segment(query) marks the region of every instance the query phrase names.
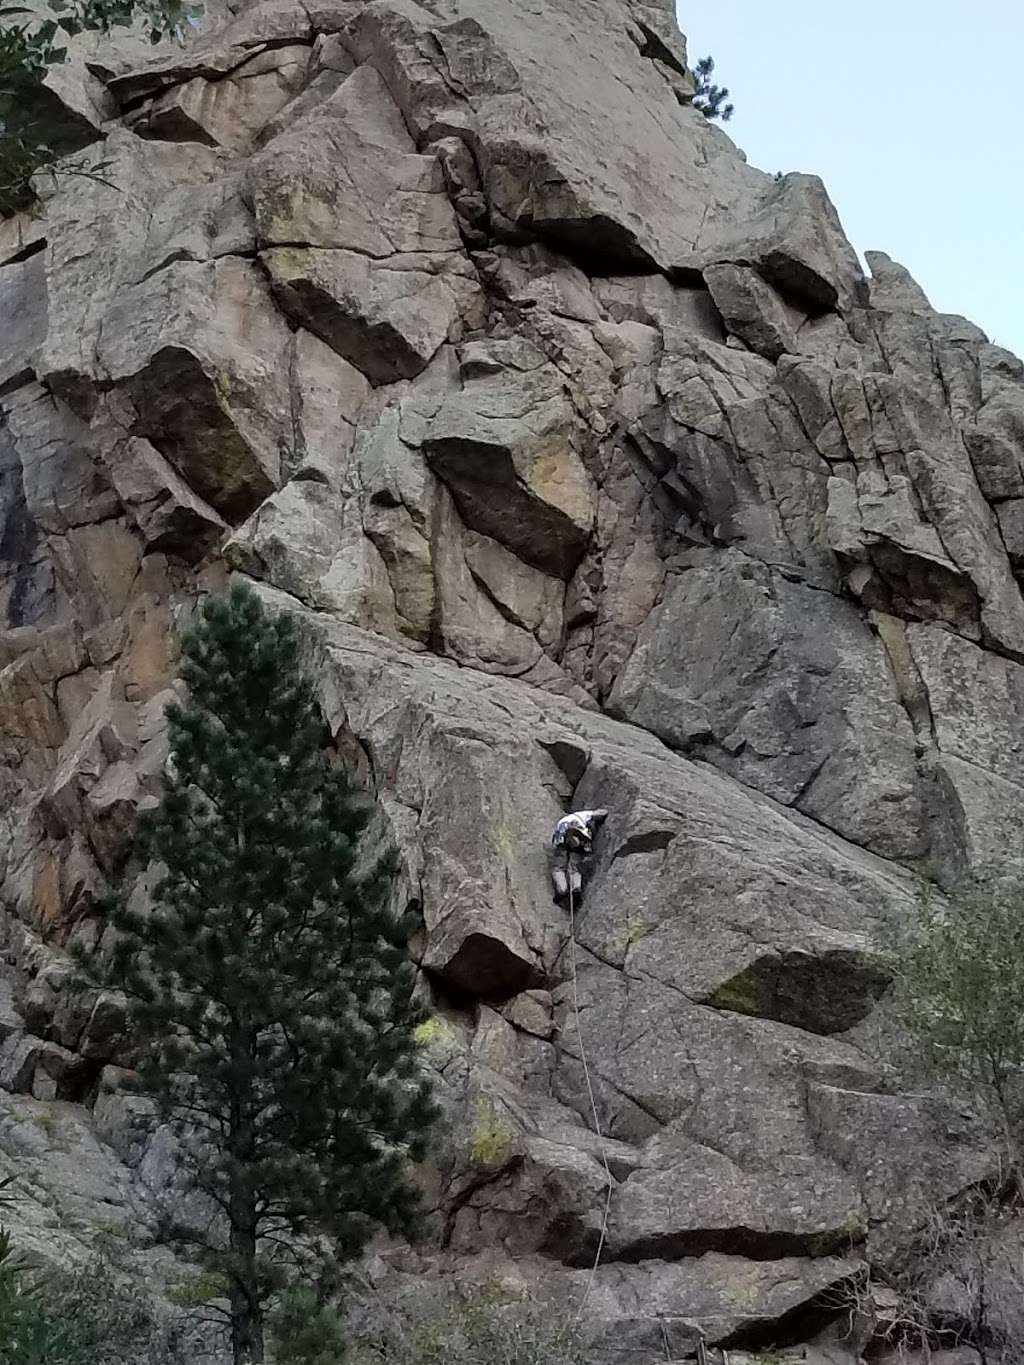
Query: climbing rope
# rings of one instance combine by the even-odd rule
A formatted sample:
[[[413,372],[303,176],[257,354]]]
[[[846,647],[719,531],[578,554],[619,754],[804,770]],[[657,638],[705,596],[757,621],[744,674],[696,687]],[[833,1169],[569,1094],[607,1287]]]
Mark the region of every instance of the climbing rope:
[[[571,860],[571,854],[566,851],[566,878],[568,889],[570,961],[574,1017],[581,1062],[589,1098],[594,1127],[600,1142],[601,1156],[606,1176],[606,1192],[600,1234],[594,1261],[589,1274],[584,1295],[575,1318],[576,1323],[581,1319],[591,1295],[607,1235],[613,1189],[613,1182],[598,1111],[580,1023],[581,1014],[579,1001],[574,900]]]

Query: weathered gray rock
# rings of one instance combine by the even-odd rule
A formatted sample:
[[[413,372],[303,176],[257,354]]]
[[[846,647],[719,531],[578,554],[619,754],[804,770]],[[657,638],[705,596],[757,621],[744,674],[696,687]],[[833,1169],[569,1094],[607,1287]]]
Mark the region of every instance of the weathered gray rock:
[[[770,360],[777,360],[780,355],[797,351],[795,331],[803,317],[788,309],[769,284],[750,268],[736,265],[720,264],[708,267],[704,272],[704,277],[716,306],[731,334],[737,336],[752,350]]]
[[[878,951],[894,915],[913,913],[914,874],[948,880],[1019,845],[1024,641],[1024,366],[964,319],[934,313],[904,268],[874,253],[867,283],[819,180],[758,172],[689,102],[694,88],[669,0],[539,0],[524,17],[490,0],[259,1],[232,12],[217,0],[183,47],[142,50],[137,33],[77,40],[58,103],[87,146],[81,175],[45,184],[38,217],[0,227],[0,767],[0,1083],[35,1133],[57,1121],[59,1142],[21,1145],[22,1164],[76,1194],[87,1173],[143,1242],[170,1210],[188,1222],[209,1212],[186,1198],[173,1135],[122,1088],[123,1002],[74,988],[66,946],[100,941],[102,893],[120,879],[134,821],[159,793],[177,639],[197,596],[245,572],[275,605],[295,611],[336,746],[375,793],[404,860],[397,896],[423,919],[413,947],[431,1014],[422,1036],[447,1126],[421,1177],[435,1238],[418,1251],[381,1242],[367,1265],[380,1289],[497,1275],[571,1315],[589,1286],[611,1175],[610,1220],[587,1312],[599,1365],[693,1357],[698,1341],[750,1361],[768,1341],[817,1365],[853,1365],[886,1305],[865,1308],[853,1339],[840,1332],[851,1282],[889,1259],[932,1204],[994,1174],[991,1135],[955,1104],[908,1089],[885,1054],[887,969]],[[559,814],[588,805],[610,809],[572,924],[552,901],[544,844]],[[24,1219],[26,1240],[76,1260],[94,1239],[91,1196],[47,1191]],[[151,1279],[163,1253],[138,1253]]]
[[[289,475],[323,480],[332,486],[348,488],[349,456],[354,443],[362,409],[369,392],[369,385],[361,374],[310,333],[300,330],[295,333],[291,364],[291,392],[293,417],[298,436],[297,449],[289,450],[286,462]]]
[[[255,226],[250,211],[241,198],[241,174],[228,172],[225,167],[225,174],[199,184],[184,186],[157,199],[147,223],[145,237],[138,252],[131,277],[133,283],[139,283],[175,261],[206,261],[232,255],[251,255],[255,250]]]
[[[124,284],[139,277],[137,263],[145,254],[154,213],[159,214],[159,204],[182,189],[210,184],[224,165],[214,148],[146,142],[118,128],[98,147],[90,147],[78,158],[83,175],[60,177],[46,187],[47,221],[46,267],[49,327],[37,366],[39,376],[61,386],[87,416],[94,402],[93,382],[106,376],[95,351],[107,312]]]
[[[1021,449],[1024,444],[1024,381],[1019,360],[991,346],[980,357],[982,372],[981,405],[974,420],[964,425],[963,434],[980,487],[988,499],[1019,497],[1024,489],[1021,461]]]
[[[471,311],[477,284],[467,264],[455,257],[439,270],[435,262],[418,254],[392,256],[381,266],[363,254],[338,249],[328,251],[301,246],[268,248],[261,254],[283,309],[293,320],[306,327],[378,384],[415,376],[426,366],[444,340],[459,340],[463,314]]]
[[[698,238],[698,249],[709,265],[725,261],[754,267],[783,297],[808,311],[822,311],[857,303],[865,285],[855,252],[844,235],[839,219],[820,179],[815,176],[792,173],[770,187],[739,226],[713,214]],[[689,264],[681,259],[676,265]]]
[[[189,559],[198,559],[216,543],[226,528],[224,521],[213,509],[193,492],[166,459],[148,442],[135,437],[121,443],[108,466],[112,483],[133,519],[147,549],[176,552]]]
[[[904,310],[927,312],[931,310],[931,306],[925,294],[906,268],[881,251],[867,251],[865,256],[871,275],[868,285],[868,296],[871,308],[881,310]]]
[[[216,81],[199,76],[169,88],[127,122],[141,135],[170,141],[201,142],[243,152],[250,147],[262,129],[294,98],[305,81],[309,52],[306,46],[264,48]]]
[[[136,429],[166,455],[191,487],[222,515],[232,519],[248,513],[277,486],[291,427],[288,397],[289,331],[272,305],[260,272],[252,264],[231,257],[218,262],[172,264],[143,283],[125,288],[104,321],[99,358],[113,381],[120,384],[139,414]]]
[[[895,1198],[888,1185],[850,1181],[842,1164],[820,1156],[822,1137],[792,1099],[814,1075],[827,1092],[846,1084],[882,1134],[892,1102],[871,1089],[873,1064],[849,1045],[814,1038],[864,1018],[884,984],[884,971],[871,967],[873,927],[891,902],[909,893],[880,863],[792,823],[775,805],[743,799],[745,826],[738,827],[739,788],[639,740],[637,734],[538,693],[528,712],[527,692],[506,680],[466,690],[458,671],[422,657],[398,667],[395,654],[339,627],[323,639],[331,678],[326,703],[375,755],[377,777],[389,799],[419,813],[416,881],[428,931],[425,965],[467,990],[501,996],[550,974],[552,959],[523,953],[523,914],[529,904],[538,946],[556,932],[538,865],[536,891],[516,891],[515,867],[504,859],[507,838],[531,847],[525,826],[542,812],[547,790],[560,781],[534,735],[581,746],[590,761],[576,799],[617,808],[582,926],[581,988],[602,1119],[616,1138],[638,1146],[638,1162],[615,1197],[612,1244],[628,1260],[709,1250],[817,1254],[865,1236],[864,1188],[875,1198]],[[785,999],[741,988],[742,972],[787,948],[806,953],[808,982],[820,962],[825,988],[830,953],[846,952],[861,975],[846,973],[846,1005],[832,998],[814,1018],[813,993],[803,1003],[802,1029],[765,1019],[786,1019]],[[958,1165],[945,1169],[946,1151],[924,1156],[932,1117],[900,1099],[918,1163],[940,1162],[899,1185],[901,1200],[922,1201],[936,1178],[953,1184],[988,1158],[964,1131]],[[556,1097],[585,1113],[572,1023],[563,989],[556,1014],[562,1031],[554,1081]],[[722,1152],[743,1170],[758,1171],[780,1147],[798,1153],[789,1183],[767,1189],[759,1178],[739,1187]],[[725,931],[708,889],[718,886],[731,908],[750,906],[749,926]],[[650,1029],[681,1044],[648,1052],[642,1040]],[[764,916],[779,926],[791,914],[789,935],[765,942]],[[774,850],[758,881],[749,879],[757,847]],[[458,821],[445,813],[448,792],[480,796],[463,801]],[[502,1123],[510,1155],[524,1129],[506,1116]],[[585,1257],[586,1221],[562,1255]],[[665,1196],[658,1172],[681,1194],[678,1212]],[[709,1203],[702,1214],[693,1203],[699,1173]],[[489,905],[487,934],[477,926],[481,893]],[[705,948],[698,963],[683,945],[697,935]],[[769,1092],[752,1079],[773,1066]],[[791,1221],[797,1204],[807,1210],[806,1224]],[[767,912],[774,877],[780,905]],[[486,1219],[487,1202],[475,1199],[475,1217]],[[722,863],[726,827],[733,863]],[[849,903],[836,903],[839,885],[848,887]],[[407,784],[418,771],[426,790]],[[737,1205],[725,1212],[725,1188]],[[783,861],[788,838],[793,864]]]
[[[922,851],[921,816],[912,729],[890,680],[885,654],[851,606],[828,593],[798,585],[754,561],[717,555],[698,561],[675,579],[640,633],[637,646],[609,698],[615,711],[655,732],[675,747],[699,757],[714,753],[714,762],[750,785],[809,814],[853,840],[889,854],[911,857]]]
[[[94,1264],[93,1238],[105,1235],[116,1238],[126,1260],[136,1260],[133,1268],[148,1280],[149,1273],[182,1274],[183,1268],[168,1257],[150,1259],[153,1236],[153,1220],[133,1188],[131,1172],[97,1136],[81,1107],[61,1101],[42,1101],[0,1093],[0,1163],[6,1175],[16,1175],[23,1194],[6,1218],[16,1243],[23,1252],[71,1269]]]
[[[453,340],[479,309],[477,278],[464,253],[438,161],[418,155],[385,84],[373,68],[365,65],[350,76],[322,109],[290,131],[282,132],[252,163],[247,181],[264,258],[283,308],[378,384],[420,373],[444,340]],[[301,181],[294,177],[295,164],[303,166]]]
[[[582,554],[593,525],[596,492],[578,451],[581,437],[573,408],[565,396],[560,375],[533,346],[518,341],[465,348],[462,353],[463,388],[435,407],[420,427],[410,424],[410,439],[417,439],[431,466],[448,485],[466,526],[498,541],[531,566],[556,577],[568,578]]]
[[[148,49],[143,55],[126,45],[102,49],[100,59],[90,57],[90,65],[104,75],[108,89],[122,105],[136,101],[140,97],[200,76],[212,81],[228,74],[264,51],[312,41],[310,17],[305,7],[291,0],[260,0],[236,14],[230,6],[214,1],[204,13],[204,21],[182,49],[168,46]]]
[[[0,271],[0,315],[4,322],[3,340],[0,344],[0,396],[31,378],[37,349],[45,339],[47,327],[45,262],[42,254],[36,252],[24,260],[4,265]]]
[[[679,107],[654,63],[639,50],[617,6],[603,2],[586,37],[558,7],[542,7],[528,27],[497,11],[461,5],[452,19],[440,21],[420,7],[383,4],[355,14],[344,37],[357,59],[380,68],[416,137],[429,137],[436,128],[460,137],[474,150],[491,222],[503,236],[540,237],[583,259],[633,267],[682,263],[697,236],[702,216],[696,211],[716,163],[735,193],[750,203],[771,183],[769,178],[724,155],[727,144],[696,112]],[[624,126],[645,150],[644,165],[607,158],[606,148],[617,143]],[[601,76],[611,65],[620,79],[609,89]],[[538,126],[562,130],[550,140],[537,137]],[[573,63],[563,63],[567,43],[573,45]]]
[[[668,1351],[679,1360],[693,1359],[700,1338],[710,1345],[777,1336],[781,1324],[820,1296],[842,1298],[844,1288],[861,1268],[855,1259],[827,1258],[811,1261],[789,1257],[758,1262],[711,1253],[676,1264],[655,1260],[639,1265],[607,1265],[598,1272],[588,1303],[588,1334],[597,1365],[643,1365]],[[557,1310],[570,1311],[584,1291],[588,1270],[553,1275],[548,1267],[527,1261],[517,1278],[531,1294],[541,1293]]]
[[[224,554],[229,564],[282,590],[301,601],[355,624],[386,629],[393,620],[393,594],[383,560],[341,494],[320,482],[296,479],[263,503],[224,545]]]
[[[779,367],[789,392],[824,453],[840,462],[829,485],[828,540],[843,560],[858,566],[847,581],[867,604],[886,610],[894,603],[898,613],[945,621],[958,631],[1016,656],[1024,642],[1024,608],[991,510],[980,491],[968,454],[946,408],[938,408],[905,376],[839,374],[834,377],[811,363],[785,364]],[[831,425],[831,414],[839,419],[839,431]]]
[[[36,526],[47,532],[60,533],[113,518],[119,511],[118,497],[105,474],[92,458],[88,428],[58,399],[35,383],[23,386],[7,400],[5,423],[20,465],[26,510]]]

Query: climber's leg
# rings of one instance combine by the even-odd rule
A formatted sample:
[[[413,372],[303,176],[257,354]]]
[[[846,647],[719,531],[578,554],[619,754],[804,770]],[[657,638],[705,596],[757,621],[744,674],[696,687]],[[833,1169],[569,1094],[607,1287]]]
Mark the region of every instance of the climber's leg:
[[[564,901],[568,894],[569,884],[564,865],[560,863],[554,863],[551,868],[551,874],[554,891],[554,898],[556,902]]]

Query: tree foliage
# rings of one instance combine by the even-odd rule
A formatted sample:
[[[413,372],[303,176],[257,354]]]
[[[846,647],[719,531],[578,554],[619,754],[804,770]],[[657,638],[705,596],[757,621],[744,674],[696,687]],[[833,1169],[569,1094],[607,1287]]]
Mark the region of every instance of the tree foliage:
[[[299,1267],[329,1235],[333,1259],[356,1255],[375,1225],[406,1234],[415,1226],[416,1200],[408,1163],[421,1158],[435,1111],[419,1067],[414,1031],[424,1016],[413,995],[414,975],[405,947],[415,922],[390,910],[397,858],[381,837],[375,807],[324,754],[324,728],[311,684],[299,667],[297,636],[289,616],[267,614],[252,589],[237,583],[227,598],[209,598],[183,643],[182,675],[190,702],[168,708],[171,757],[163,801],[139,829],[141,859],[162,869],[150,911],[121,903],[109,912],[118,934],[106,979],[126,991],[134,1033],[140,1041],[139,1079],[179,1135],[192,1180],[220,1212],[207,1234],[192,1233],[229,1288],[235,1362],[261,1361],[264,1308],[286,1267]]]
[[[346,1336],[339,1314],[330,1304],[322,1302],[314,1289],[306,1284],[296,1284],[288,1287],[279,1297],[268,1319],[270,1332],[278,1359],[291,1365],[346,1365],[349,1359]]]
[[[48,1268],[19,1252],[9,1228],[0,1227],[0,1365],[128,1365],[141,1359],[138,1353],[153,1335],[154,1321],[141,1296],[127,1293],[102,1261],[84,1270],[64,1271]],[[0,1181],[0,1210],[15,1202],[7,1192],[13,1181]]]
[[[720,87],[713,83],[712,78],[716,66],[712,57],[708,56],[700,60],[693,69],[696,88],[692,103],[708,120],[721,119],[724,123],[730,120],[734,112],[734,105],[728,102],[730,91],[725,87]]]
[[[1013,1194],[976,1185],[950,1204],[933,1210],[890,1279],[900,1309],[888,1333],[892,1346],[923,1342],[937,1350],[967,1347],[977,1351],[981,1365],[1019,1365],[1024,1337],[1024,1266],[1021,1261],[1020,1206]]]
[[[140,22],[153,44],[168,36],[181,36],[189,22],[201,9],[187,0],[49,0],[48,7],[0,6],[0,215],[7,215],[31,201],[31,176],[74,148],[44,96],[43,84],[49,70],[66,61],[68,40],[86,31],[103,32]]]
[[[1020,1165],[1024,1058],[1024,886],[1017,876],[977,875],[944,899],[927,888],[919,897],[916,915],[896,933],[892,964],[896,983],[895,1004],[924,1069],[937,1079],[974,1094],[998,1117],[1007,1140],[1009,1160],[1016,1168]]]

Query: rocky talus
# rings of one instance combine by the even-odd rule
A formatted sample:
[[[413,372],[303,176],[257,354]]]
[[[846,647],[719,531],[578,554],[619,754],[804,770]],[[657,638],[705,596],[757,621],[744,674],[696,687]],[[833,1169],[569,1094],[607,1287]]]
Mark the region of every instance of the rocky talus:
[[[423,1036],[447,1114],[446,1138],[424,1180],[434,1231],[426,1248],[376,1247],[368,1269],[383,1292],[415,1275],[499,1276],[570,1307],[584,1290],[600,1231],[605,1177],[571,1010],[565,913],[551,903],[542,844],[568,808],[610,808],[577,934],[581,1017],[614,1182],[607,1241],[587,1309],[596,1360],[622,1365],[693,1358],[699,1338],[731,1355],[805,1342],[816,1365],[852,1365],[865,1345],[840,1331],[848,1288],[900,1246],[924,1208],[992,1172],[995,1149],[975,1117],[939,1096],[910,1092],[880,1050],[888,979],[876,945],[923,875],[941,882],[1018,846],[1024,772],[1024,366],[965,319],[936,313],[904,267],[870,252],[867,278],[817,177],[764,175],[692,107],[687,52],[666,0],[260,0],[210,12],[184,47],[76,39],[71,64],[51,77],[47,109],[79,146],[73,173],[42,181],[38,209],[0,224],[0,732],[3,997],[0,1002],[0,1166],[30,1185],[14,1221],[28,1246],[78,1260],[111,1231],[156,1284],[177,1272],[161,1238],[187,1219],[167,1135],[120,1088],[124,1022],[116,999],[69,990],[66,944],[103,933],[96,900],[120,876],[134,819],[158,795],[177,633],[201,594],[239,572],[299,615],[336,744],[380,797],[404,857],[405,895],[423,914],[416,950],[436,1011]]]

